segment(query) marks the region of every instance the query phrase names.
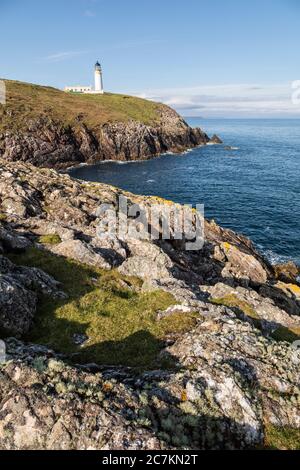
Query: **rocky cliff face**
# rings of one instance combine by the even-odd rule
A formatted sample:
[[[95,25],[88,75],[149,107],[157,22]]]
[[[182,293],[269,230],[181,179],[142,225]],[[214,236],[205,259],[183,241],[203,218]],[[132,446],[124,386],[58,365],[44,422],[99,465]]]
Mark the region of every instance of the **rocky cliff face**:
[[[101,184],[81,183],[52,170],[40,169],[24,163],[10,163],[1,159],[0,172],[1,247],[0,278],[0,330],[6,342],[7,358],[0,366],[0,449],[193,449],[300,448],[300,422],[299,357],[292,343],[300,338],[300,288],[296,278],[298,271],[293,265],[273,270],[256,251],[249,240],[211,222],[205,222],[206,239],[203,249],[188,253],[177,240],[151,242],[116,236],[108,240],[97,237],[96,233],[101,217],[97,212],[100,203],[108,203],[117,206],[117,198],[123,191]],[[115,293],[124,307],[124,299],[162,292],[173,299],[169,307],[155,312],[157,325],[174,318],[183,323],[190,314],[195,321],[183,332],[177,327],[160,339],[156,369],[142,372],[120,365],[116,367],[105,366],[105,359],[109,363],[114,346],[112,342],[101,349],[107,351],[104,362],[76,365],[78,351],[91,348],[89,336],[82,334],[87,320],[85,310],[88,302],[75,275],[76,298],[70,298],[67,312],[71,314],[79,304],[84,309],[76,338],[77,354],[51,350],[48,345],[56,344],[50,317],[42,345],[25,343],[26,336],[45,313],[38,308],[46,295],[45,308],[57,302],[68,302],[67,286],[59,283],[47,272],[52,261],[43,268],[34,265],[31,254],[29,266],[17,262],[25,259],[27,252],[52,255],[66,265],[72,260],[78,261],[77,270],[84,266],[84,282],[96,287],[92,294],[93,314],[108,320],[108,300],[97,303],[97,269],[114,273],[122,288],[110,283],[107,288]],[[67,343],[74,332],[74,316],[59,324]],[[126,194],[131,203],[149,205],[157,203],[158,199]],[[116,343],[123,353],[133,340],[133,335]],[[147,346],[147,334],[139,332],[142,351]],[[57,317],[62,316],[62,305],[58,303]],[[146,323],[151,319],[145,304]]]
[[[70,125],[45,117],[38,117],[29,121],[22,131],[10,131],[0,134],[0,156],[9,161],[26,161],[38,166],[63,169],[82,163],[92,163],[105,160],[120,160],[125,161],[147,159],[165,152],[180,152],[201,145],[205,145],[209,140],[208,136],[200,129],[191,129],[176,112],[163,105],[158,112],[158,120],[156,124],[148,125],[135,121],[106,123],[93,129],[82,122],[82,117],[78,115],[76,125]]]

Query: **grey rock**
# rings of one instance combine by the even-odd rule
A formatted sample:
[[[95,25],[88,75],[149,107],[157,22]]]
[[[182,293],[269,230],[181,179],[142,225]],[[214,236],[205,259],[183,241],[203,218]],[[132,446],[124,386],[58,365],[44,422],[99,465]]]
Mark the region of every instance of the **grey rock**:
[[[111,265],[106,261],[102,255],[93,250],[93,248],[84,242],[79,240],[68,240],[57,245],[51,248],[51,251],[56,254],[75,260],[83,264],[94,266],[105,269],[110,269]]]
[[[14,335],[17,337],[27,333],[32,323],[36,311],[37,297],[35,293],[24,288],[21,284],[17,282],[15,278],[8,275],[0,275],[0,330],[7,334]]]

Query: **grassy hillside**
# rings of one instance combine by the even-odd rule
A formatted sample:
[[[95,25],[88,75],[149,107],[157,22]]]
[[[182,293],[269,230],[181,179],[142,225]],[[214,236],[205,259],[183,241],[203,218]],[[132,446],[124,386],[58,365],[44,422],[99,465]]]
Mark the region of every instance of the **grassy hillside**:
[[[0,131],[12,129],[20,129],[24,128],[29,120],[41,116],[47,116],[57,121],[61,121],[64,126],[71,125],[75,126],[79,119],[89,127],[95,129],[105,123],[110,122],[126,122],[130,120],[135,120],[143,123],[149,125],[159,122],[159,111],[164,105],[129,96],[107,93],[103,95],[85,95],[66,93],[57,89],[19,82],[6,80],[7,96],[7,102],[6,106],[0,106]]]

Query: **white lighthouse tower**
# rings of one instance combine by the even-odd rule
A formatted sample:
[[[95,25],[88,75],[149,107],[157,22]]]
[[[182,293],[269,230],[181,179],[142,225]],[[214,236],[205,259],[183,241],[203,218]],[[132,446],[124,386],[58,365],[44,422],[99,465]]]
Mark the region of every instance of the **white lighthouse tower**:
[[[95,93],[102,94],[104,93],[103,85],[103,81],[102,70],[100,63],[97,61],[95,65]]]

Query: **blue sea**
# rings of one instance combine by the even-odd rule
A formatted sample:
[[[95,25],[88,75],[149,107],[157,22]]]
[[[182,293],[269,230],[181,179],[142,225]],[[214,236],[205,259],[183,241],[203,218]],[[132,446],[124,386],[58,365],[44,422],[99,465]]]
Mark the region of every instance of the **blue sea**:
[[[194,204],[205,204],[205,214],[207,219],[213,219],[219,224],[248,236],[265,255],[273,262],[279,262],[291,259],[300,264],[300,120],[208,120],[190,117],[187,122],[192,126],[199,126],[210,135],[216,133],[224,140],[224,145],[202,147],[177,155],[167,155],[148,161],[121,164],[109,162],[74,169],[70,172],[74,177],[90,181],[105,182],[137,194],[156,195],[181,203]],[[224,146],[232,146],[235,150],[228,150]]]

